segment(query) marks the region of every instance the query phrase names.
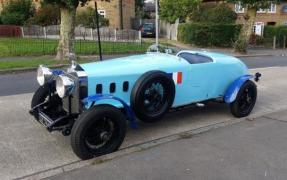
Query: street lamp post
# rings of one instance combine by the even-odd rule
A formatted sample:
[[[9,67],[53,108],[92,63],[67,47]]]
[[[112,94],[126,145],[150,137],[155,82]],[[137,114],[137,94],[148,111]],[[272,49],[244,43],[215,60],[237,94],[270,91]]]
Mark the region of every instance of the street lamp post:
[[[101,61],[103,60],[102,53],[101,41],[100,34],[100,29],[99,16],[98,12],[97,1],[95,1],[95,8],[96,18],[97,32],[98,39],[99,51],[100,61]]]
[[[159,40],[159,13],[158,0],[155,0],[156,14],[156,23],[155,21],[156,25],[156,42],[157,50],[158,52]]]

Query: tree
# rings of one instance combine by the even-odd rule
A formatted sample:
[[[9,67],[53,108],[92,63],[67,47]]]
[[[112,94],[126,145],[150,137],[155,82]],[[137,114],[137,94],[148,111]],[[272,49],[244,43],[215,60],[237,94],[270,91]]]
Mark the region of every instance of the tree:
[[[3,10],[1,14],[1,20],[3,24],[18,25],[24,25],[29,18],[33,16],[35,12],[35,8],[32,3],[32,0],[16,0],[12,1],[9,1],[5,4],[4,5]]]
[[[41,7],[29,21],[28,24],[35,25],[45,26],[54,25],[58,25],[60,22],[60,9],[58,5],[52,4],[42,4]]]
[[[89,28],[95,28],[97,27],[96,20],[96,13],[94,9],[90,7],[89,7],[83,11],[78,12],[76,16],[76,24],[80,26],[83,26]],[[99,16],[99,25],[102,26],[108,26],[109,24],[109,20],[100,15]]]
[[[198,5],[203,1],[201,0],[181,0],[177,1],[173,0],[161,0],[160,3],[160,13],[161,19],[163,19],[171,23],[174,23],[178,18],[183,21],[192,13],[194,9],[198,7]]]
[[[228,6],[224,3],[220,3],[215,5],[214,4],[210,4],[206,3],[201,5],[190,15],[190,20],[191,18],[192,22],[206,23],[223,24],[234,24],[237,18],[237,14]]]
[[[137,17],[141,17],[141,19],[144,15],[144,10],[143,12],[144,4],[144,0],[135,0],[136,15]]]
[[[58,46],[57,54],[56,59],[59,60],[70,59],[72,52],[73,54],[75,53],[74,46],[74,42],[75,36],[74,32],[75,28],[76,12],[77,7],[80,5],[84,5],[88,0],[44,0],[44,3],[53,4],[59,5],[60,9],[61,22],[60,29],[60,38]]]
[[[276,3],[279,1],[277,0],[228,0],[228,1],[236,4],[240,4],[242,7],[246,9],[244,17],[244,23],[240,34],[238,39],[235,43],[234,45],[235,51],[244,52],[246,52],[249,41],[253,32],[253,28],[257,12],[260,9],[268,9],[266,8],[270,7],[271,3]]]

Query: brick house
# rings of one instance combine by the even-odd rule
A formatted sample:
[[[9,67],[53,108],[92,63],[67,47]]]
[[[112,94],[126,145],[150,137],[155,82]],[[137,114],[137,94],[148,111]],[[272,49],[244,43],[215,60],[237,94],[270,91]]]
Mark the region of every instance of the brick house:
[[[135,17],[135,0],[96,0],[98,4],[98,10],[99,14],[103,16],[108,19],[109,19],[110,27],[121,29],[119,28],[130,29],[131,27],[131,19]],[[78,10],[85,10],[85,7],[89,6],[94,8],[94,1],[89,1],[86,6],[82,7],[79,7]],[[3,4],[10,0],[0,0],[0,13],[2,9],[3,8]],[[40,7],[40,1],[42,0],[33,0],[34,4],[35,2],[36,9]]]
[[[108,19],[109,19],[110,27],[115,28],[122,29],[120,28],[126,29],[130,29],[131,27],[131,22],[133,17],[134,19],[135,15],[135,0],[97,0],[98,6],[98,13]],[[86,6],[83,7],[79,7],[79,10],[83,10],[87,6],[93,7],[94,9],[94,1],[89,1]]]
[[[258,35],[263,35],[264,26],[269,25],[277,26],[278,25],[286,25],[287,27],[287,1],[282,1],[281,3],[275,4],[271,4],[269,8],[267,9],[261,9],[257,11],[256,20],[255,19],[254,29],[254,33]],[[244,20],[244,17],[243,17],[246,12],[246,8],[242,7],[240,3],[236,4],[228,3],[228,6],[232,8],[237,14],[238,15],[237,22],[237,23],[242,24]],[[226,3],[223,1],[206,0],[205,2],[208,3]]]

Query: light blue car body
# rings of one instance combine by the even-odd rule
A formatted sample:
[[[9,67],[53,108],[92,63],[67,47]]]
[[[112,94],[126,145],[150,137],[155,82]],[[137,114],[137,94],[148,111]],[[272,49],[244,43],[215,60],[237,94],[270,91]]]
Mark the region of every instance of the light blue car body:
[[[102,94],[112,96],[122,100],[128,107],[130,104],[130,98],[132,89],[137,80],[145,73],[150,71],[157,70],[165,72],[169,74],[180,72],[182,73],[182,84],[176,84],[176,90],[175,99],[172,107],[177,107],[213,99],[222,98],[227,103],[233,102],[242,84],[253,76],[248,75],[248,69],[245,64],[238,59],[234,57],[222,54],[202,51],[182,51],[177,54],[177,56],[163,53],[148,53],[141,55],[137,55],[105,61],[83,64],[80,65],[88,76],[88,96],[90,97],[97,96],[96,91],[96,85],[101,84],[103,89]],[[178,56],[180,53],[189,53],[202,55],[211,58],[213,62],[197,64],[191,64],[184,59]],[[102,98],[95,104],[110,104],[117,107],[124,107],[123,103],[117,100],[109,98]],[[116,83],[116,89],[114,93],[110,94],[110,83]],[[129,88],[127,92],[123,92],[123,83],[127,81],[129,82]],[[90,105],[93,98],[87,98],[86,101],[88,107]]]

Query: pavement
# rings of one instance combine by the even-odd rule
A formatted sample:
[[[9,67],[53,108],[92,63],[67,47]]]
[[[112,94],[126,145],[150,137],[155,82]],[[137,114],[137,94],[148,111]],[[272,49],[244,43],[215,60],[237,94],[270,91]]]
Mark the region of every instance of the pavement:
[[[31,72],[30,72],[11,74],[0,75],[0,80],[1,84],[0,89],[0,96],[5,96],[19,94],[27,93],[31,93],[35,91],[38,87],[38,84],[36,80],[36,74],[35,70]],[[272,67],[278,67],[287,66],[287,57],[273,56],[261,56],[257,57],[244,57],[240,59],[251,69],[257,68]]]
[[[287,174],[287,142],[286,144],[287,135],[286,131],[287,127],[287,110],[286,110],[256,118],[250,122],[246,120],[226,127],[187,137],[142,151],[129,154],[110,161],[89,166],[76,170],[67,172],[47,179],[52,180],[88,180],[92,179],[103,180],[117,179],[118,180],[148,180],[175,180],[199,179],[210,180],[272,180],[286,180]]]
[[[119,152],[107,156],[101,157],[88,161],[80,161],[71,150],[69,137],[64,137],[59,133],[50,134],[28,114],[32,93],[22,94],[0,97],[0,125],[0,169],[1,179],[13,179],[17,178],[32,179],[38,179],[55,175],[82,167],[119,157],[118,153],[125,152],[126,155],[144,149],[148,149],[163,142],[167,142],[178,137],[188,138],[190,136],[185,132],[201,132],[221,126],[242,122],[245,119],[234,119],[230,113],[227,105],[211,103],[204,108],[199,108],[195,107],[186,109],[182,111],[168,114],[163,121],[153,124],[139,124],[140,128],[137,130],[128,129],[127,136]],[[249,119],[260,117],[269,113],[287,109],[287,85],[286,81],[287,71],[287,67],[272,67],[250,70],[253,73],[260,71],[263,75],[262,81],[258,85],[259,95],[257,104],[252,114]],[[130,163],[139,162],[136,160],[130,161]]]

